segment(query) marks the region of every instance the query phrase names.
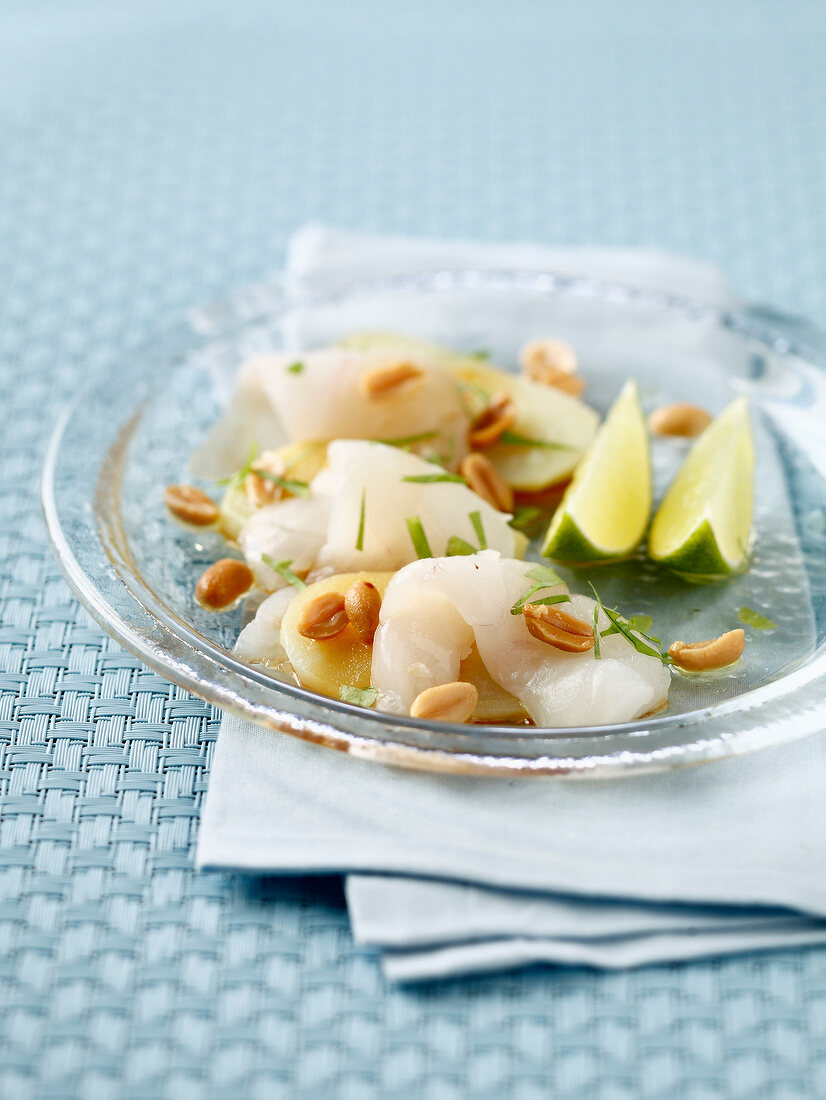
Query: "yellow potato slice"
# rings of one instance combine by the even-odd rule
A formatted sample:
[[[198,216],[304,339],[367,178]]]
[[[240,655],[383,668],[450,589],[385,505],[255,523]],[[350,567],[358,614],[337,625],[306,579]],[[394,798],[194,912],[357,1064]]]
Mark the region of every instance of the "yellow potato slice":
[[[536,440],[537,446],[498,443],[484,452],[505,480],[517,491],[535,492],[569,477],[594,437],[599,421],[598,413],[580,400],[552,387],[536,383],[522,376],[511,374],[480,362],[466,361],[450,368],[465,392],[470,416],[478,415],[484,407],[486,400],[496,394],[505,393],[511,398],[516,410],[516,420],[510,432],[524,440]]]
[[[460,681],[472,683],[477,689],[479,697],[473,716],[473,722],[485,722],[497,724],[520,724],[528,720],[529,716],[518,699],[506,691],[491,678],[474,644],[471,654],[461,663],[459,677]]]
[[[362,642],[349,625],[336,637],[324,640],[308,639],[299,634],[297,627],[303,609],[308,602],[320,595],[336,591],[343,596],[354,582],[361,579],[373,583],[382,596],[393,574],[389,572],[359,572],[336,575],[314,583],[300,593],[291,603],[283,619],[281,629],[281,643],[302,686],[338,700],[340,687],[346,685],[364,689],[370,687],[372,646]]]
[[[283,458],[285,465],[285,478],[308,483],[318,474],[327,462],[327,441],[299,441],[286,444],[276,449],[276,453]],[[222,530],[226,537],[232,541],[236,540],[242,527],[255,510],[255,506],[249,499],[243,484],[232,484],[226,489],[220,504],[220,522]]]

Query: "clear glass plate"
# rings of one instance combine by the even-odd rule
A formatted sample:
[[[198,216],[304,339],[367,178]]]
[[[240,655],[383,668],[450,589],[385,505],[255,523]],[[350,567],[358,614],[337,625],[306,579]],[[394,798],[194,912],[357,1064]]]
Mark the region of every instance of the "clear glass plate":
[[[730,314],[668,296],[549,273],[445,271],[355,285],[338,295],[288,302],[277,283],[263,284],[197,313],[154,343],[129,355],[69,407],[53,434],[44,468],[42,498],[49,535],[64,574],[83,604],[112,636],[161,674],[217,705],[262,725],[357,755],[400,766],[476,774],[602,776],[692,764],[787,741],[823,728],[826,611],[826,377],[822,368],[826,340],[803,322],[754,307]],[[193,603],[193,586],[205,566],[226,552],[216,533],[193,533],[170,521],[162,504],[165,484],[188,479],[188,459],[220,412],[241,359],[255,351],[285,347],[295,351],[365,328],[403,331],[467,350],[486,349],[498,365],[515,367],[518,347],[529,337],[551,334],[570,341],[578,350],[590,402],[604,412],[628,375],[638,378],[648,407],[670,400],[691,400],[717,411],[738,392],[750,395],[758,444],[754,565],[746,575],[712,586],[690,585],[639,561],[568,575],[580,590],[592,578],[604,600],[629,613],[649,613],[662,640],[705,638],[734,627],[743,604],[763,612],[778,624],[772,632],[747,628],[747,651],[740,665],[704,680],[676,677],[668,710],[639,722],[580,730],[434,724],[375,713],[315,695],[234,658],[231,650],[241,625],[242,610],[212,616]],[[683,442],[654,441],[654,464],[661,487],[686,450]]]

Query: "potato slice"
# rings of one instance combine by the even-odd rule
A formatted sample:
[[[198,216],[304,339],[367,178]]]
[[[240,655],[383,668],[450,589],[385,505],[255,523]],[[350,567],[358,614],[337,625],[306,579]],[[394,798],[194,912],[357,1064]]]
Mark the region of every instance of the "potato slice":
[[[337,592],[343,596],[354,582],[361,579],[374,584],[382,596],[393,574],[389,572],[359,572],[336,575],[314,583],[300,593],[291,603],[282,621],[281,632],[281,643],[302,686],[338,700],[340,686],[348,685],[364,689],[370,686],[372,646],[362,642],[349,625],[338,636],[321,641],[306,638],[299,634],[297,627],[302,610],[309,601],[324,593]]]
[[[478,692],[478,701],[472,718],[473,722],[486,722],[498,724],[520,724],[529,720],[529,716],[518,699],[506,691],[492,679],[474,644],[471,654],[461,663],[458,680],[474,684]]]
[[[599,415],[582,401],[556,389],[475,361],[466,361],[450,368],[460,384],[464,386],[471,412],[479,413],[484,406],[484,399],[504,392],[512,399],[516,412],[516,420],[511,430],[513,434],[546,445],[536,447],[499,443],[484,452],[504,479],[515,489],[524,492],[536,492],[569,477],[594,437],[599,421]]]
[[[282,457],[285,463],[285,478],[309,483],[326,464],[327,441],[300,441],[283,445],[276,449],[276,454]],[[255,505],[249,500],[243,484],[230,484],[224,494],[220,504],[220,522],[223,533],[229,540],[236,540],[242,527],[255,510]]]

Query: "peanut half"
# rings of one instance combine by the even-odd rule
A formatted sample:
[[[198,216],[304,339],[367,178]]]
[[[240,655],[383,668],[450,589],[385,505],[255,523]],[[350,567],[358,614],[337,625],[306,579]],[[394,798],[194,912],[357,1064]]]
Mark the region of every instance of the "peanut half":
[[[396,394],[402,386],[424,377],[421,368],[412,363],[403,361],[385,365],[372,369],[361,377],[360,384],[365,396],[372,400],[377,400]]]
[[[197,526],[208,526],[216,522],[219,516],[219,509],[213,500],[204,492],[195,486],[187,485],[168,485],[165,491],[164,500],[169,511],[178,518],[187,523]]]
[[[483,449],[491,447],[497,443],[505,431],[513,425],[516,417],[516,412],[513,403],[507,394],[502,393],[492,396],[488,405],[475,420],[468,435],[468,441],[471,448],[478,449]]]
[[[344,608],[350,623],[353,629],[362,642],[368,645],[372,643],[379,621],[379,616],[381,605],[381,597],[376,587],[372,583],[362,580],[358,580],[351,585],[344,596]]]
[[[675,436],[689,438],[693,438],[701,434],[712,421],[711,415],[701,407],[687,403],[675,403],[659,407],[649,415],[649,425],[652,433],[662,436]]]
[[[258,507],[281,500],[284,494],[284,488],[265,475],[269,474],[278,477],[283,477],[286,467],[284,460],[275,451],[265,451],[251,464],[250,473],[245,476],[244,485],[246,494],[251,503]]]
[[[424,690],[416,698],[410,708],[410,715],[416,718],[459,723],[468,723],[478,702],[478,691],[474,685],[466,682],[453,682],[435,686]]]
[[[572,347],[563,341],[549,339],[530,342],[523,347],[520,353],[520,361],[528,378],[537,383],[554,387],[574,396],[579,396],[585,388],[585,383],[577,373],[577,357]]]
[[[676,641],[669,648],[669,655],[676,666],[689,671],[705,671],[723,668],[737,661],[744,651],[745,638],[743,629],[736,629],[723,634],[716,639],[690,643]]]
[[[198,580],[195,591],[196,598],[201,605],[209,610],[218,611],[223,610],[231,606],[251,588],[254,581],[254,576],[247,563],[229,558],[223,558],[207,568]]]
[[[502,512],[512,512],[514,504],[514,497],[512,489],[499,473],[487,457],[479,453],[470,453],[462,461],[458,470],[473,492],[489,503],[493,507]]]
[[[336,592],[326,592],[309,601],[302,610],[297,626],[298,633],[304,637],[315,640],[323,640],[335,637],[343,631],[349,623],[343,596]]]
[[[560,610],[555,605],[529,604],[523,606],[522,613],[528,630],[533,637],[562,651],[575,653],[588,651],[594,648],[594,634],[592,626]]]

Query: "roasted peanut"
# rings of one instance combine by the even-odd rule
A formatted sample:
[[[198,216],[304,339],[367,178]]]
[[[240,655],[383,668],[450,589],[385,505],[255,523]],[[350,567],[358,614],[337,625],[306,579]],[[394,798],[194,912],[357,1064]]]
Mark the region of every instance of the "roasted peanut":
[[[522,613],[527,627],[532,636],[545,643],[566,652],[585,652],[594,648],[594,633],[591,625],[568,614],[553,605],[535,604],[529,603],[523,606]]]
[[[316,597],[307,603],[302,610],[297,626],[298,633],[304,637],[316,640],[324,640],[337,636],[347,627],[348,619],[343,596],[336,592],[327,592]]]
[[[215,502],[204,492],[195,486],[187,485],[168,485],[165,491],[164,500],[169,511],[178,518],[187,523],[197,526],[208,526],[216,522],[219,516],[219,509]]]
[[[344,607],[351,626],[362,642],[371,645],[379,622],[379,616],[381,605],[381,597],[376,587],[371,583],[360,579],[350,586],[344,597]]]
[[[584,380],[577,373],[577,357],[572,347],[563,341],[555,340],[538,340],[525,344],[520,353],[520,361],[528,378],[537,383],[554,387],[574,396],[579,396],[585,388]]]
[[[713,417],[703,408],[687,403],[673,403],[659,408],[651,413],[649,417],[649,425],[652,433],[662,436],[676,436],[690,438],[700,435],[711,422]]]
[[[715,639],[691,643],[676,641],[669,648],[669,655],[678,667],[691,671],[703,671],[723,668],[737,661],[744,651],[745,641],[744,630],[739,628],[723,634]]]
[[[502,477],[487,457],[480,453],[475,452],[466,456],[460,464],[459,472],[473,491],[493,507],[502,512],[512,512],[514,504],[513,490]]]
[[[421,368],[412,363],[402,361],[381,366],[368,371],[360,380],[361,387],[365,395],[370,399],[376,400],[393,395],[403,386],[424,376]]]
[[[247,564],[235,559],[223,558],[208,567],[198,580],[195,591],[196,598],[201,605],[210,610],[217,611],[230,607],[250,589],[254,581],[254,575]]]
[[[273,479],[283,477],[286,467],[283,459],[275,451],[264,451],[251,465],[250,473],[246,475],[244,482],[245,491],[250,502],[257,507],[278,501],[284,496],[284,488]]]
[[[468,723],[478,702],[478,691],[474,685],[466,682],[453,682],[425,689],[416,698],[410,708],[410,715],[416,718],[459,723]]]
[[[505,431],[513,425],[516,417],[516,412],[512,401],[507,394],[501,393],[493,396],[488,405],[475,420],[468,435],[468,441],[471,448],[482,449],[491,447],[497,443]]]

